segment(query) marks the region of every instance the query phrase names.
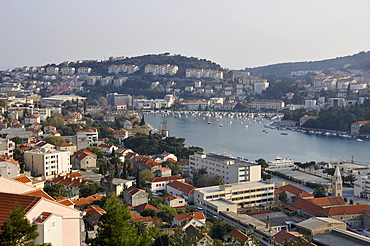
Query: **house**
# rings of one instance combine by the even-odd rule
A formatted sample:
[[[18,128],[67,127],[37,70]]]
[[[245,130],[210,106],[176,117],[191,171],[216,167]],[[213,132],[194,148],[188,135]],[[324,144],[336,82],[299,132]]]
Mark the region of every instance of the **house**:
[[[98,224],[99,220],[102,215],[106,214],[106,211],[101,208],[94,206],[89,206],[88,208],[84,210],[85,214],[83,217],[84,223],[85,221],[85,226],[86,230],[91,231],[96,231],[97,227],[98,229]]]
[[[25,117],[24,120],[24,124],[27,125],[31,125],[35,123],[39,123],[41,122],[40,117],[39,115],[29,115]]]
[[[80,212],[72,208],[60,204],[55,201],[39,197],[0,192],[0,211],[3,211],[0,215],[0,223],[1,225],[8,220],[8,214],[16,203],[20,204],[24,208],[24,212],[27,219],[38,225],[37,231],[40,235],[33,241],[37,244],[46,243],[51,243],[56,246],[71,245],[71,246],[76,245],[77,246],[81,245],[81,217]]]
[[[84,183],[84,177],[79,173],[69,173],[71,174],[59,175],[55,178],[47,181],[46,185],[58,184],[62,184],[66,190],[70,192],[70,197],[77,197],[78,199],[79,194],[79,190],[80,186]]]
[[[64,202],[59,202],[55,200],[43,191],[44,190],[37,189],[26,183],[0,176],[0,212],[0,225],[1,225],[8,220],[8,214],[15,204],[18,203],[24,208],[25,215],[28,220],[38,225],[38,230],[39,236],[36,238],[35,243],[39,244],[48,242],[58,246],[69,245],[81,246],[81,226],[82,218],[79,211],[63,204]]]
[[[57,150],[62,150],[69,151],[71,156],[76,152],[77,148],[77,146],[71,141],[65,140],[55,145]]]
[[[164,205],[175,208],[184,208],[186,206],[186,202],[184,198],[177,196],[169,194],[167,194],[163,197],[164,199]]]
[[[370,123],[370,121],[358,121],[351,124],[351,134],[355,134],[356,135],[360,133],[361,132],[359,132],[362,125],[365,125]]]
[[[134,206],[134,210],[135,210],[140,213],[144,211],[145,210],[149,209],[155,211],[159,211],[159,209],[153,206],[148,203],[144,203],[139,205],[135,207]]]
[[[117,178],[113,178],[112,182],[116,195],[117,196],[121,195],[124,190],[132,186],[135,181],[136,180],[129,180]]]
[[[131,217],[130,222],[134,224],[138,222],[142,222],[148,227],[152,227],[154,226],[153,219],[153,218],[149,216],[145,217],[142,216],[132,211],[130,211]]]
[[[315,120],[315,122],[318,118],[318,116],[311,116],[306,115],[302,116],[299,120],[299,125],[301,126],[305,123],[310,120]]]
[[[155,171],[160,169],[161,165],[160,163],[156,162],[150,158],[146,156],[140,155],[136,155],[130,159],[130,162],[134,167],[136,171],[139,170],[150,170],[151,172],[155,172]]]
[[[132,186],[123,191],[123,199],[128,205],[133,206],[137,206],[141,204],[149,202],[148,201],[148,194],[143,190]]]
[[[203,213],[204,212],[195,212],[191,213],[182,213],[178,215],[173,218],[172,226],[179,227],[183,230],[190,226],[199,227],[204,226],[206,221],[206,219]]]
[[[170,194],[177,196],[183,197],[187,203],[191,202],[190,203],[194,202],[194,191],[196,188],[196,187],[188,183],[175,180],[167,185],[167,192]]]
[[[300,243],[305,242],[301,240],[304,240],[303,235],[297,232],[293,231],[282,230],[274,235],[271,239],[275,244],[273,245],[282,246],[286,245],[286,242],[287,240],[292,241],[293,245],[297,246],[302,244]],[[307,243],[303,245],[311,246],[316,246],[316,244],[312,243]]]
[[[72,168],[75,169],[83,169],[87,170],[88,169],[92,169],[96,168],[96,163],[97,155],[85,149],[84,150],[80,150],[71,156],[71,160]]]
[[[157,192],[164,189],[166,190],[166,185],[176,180],[179,181],[185,182],[185,178],[182,177],[177,175],[172,175],[174,176],[161,177],[157,177],[149,179],[146,180],[145,183],[150,185],[150,188],[152,192]]]
[[[278,199],[284,202],[293,203],[296,199],[300,197],[305,199],[310,198],[314,198],[314,195],[299,188],[293,185],[289,184],[278,188],[274,191],[275,199]]]
[[[103,197],[103,196],[99,194],[95,194],[84,198],[79,198],[78,200],[74,200],[75,207],[79,209],[82,209],[91,204],[104,198]]]
[[[238,229],[237,228],[233,228],[228,234],[229,239],[231,237],[233,237],[235,240],[235,244],[244,245],[246,241],[251,241],[252,238]],[[253,245],[252,242],[248,242],[247,246],[248,245],[251,246]]]
[[[157,171],[156,169],[156,173],[155,171],[157,177],[162,177],[171,176],[172,174],[172,170],[168,167],[160,167]]]
[[[173,162],[177,162],[177,158],[174,154],[166,152],[162,152],[164,153],[156,155],[152,159],[159,163],[167,162],[165,161],[170,160]]]
[[[113,145],[105,144],[101,144],[97,146],[102,150],[102,152],[106,154],[110,154],[117,149],[119,148]]]
[[[6,155],[0,155],[0,175],[2,175],[11,178],[18,176],[20,173],[20,166],[18,162]]]

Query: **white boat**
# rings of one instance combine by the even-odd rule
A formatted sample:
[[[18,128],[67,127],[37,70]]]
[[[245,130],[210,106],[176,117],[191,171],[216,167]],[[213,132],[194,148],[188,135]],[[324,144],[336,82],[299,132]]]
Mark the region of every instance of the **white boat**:
[[[223,127],[223,124],[218,125],[221,127]]]
[[[364,140],[360,139],[356,139],[357,142],[362,142]]]
[[[294,165],[294,160],[289,158],[282,158],[278,156],[272,161],[267,162],[270,168],[286,167],[290,167]]]
[[[246,125],[245,124],[245,128],[248,128],[250,126]]]

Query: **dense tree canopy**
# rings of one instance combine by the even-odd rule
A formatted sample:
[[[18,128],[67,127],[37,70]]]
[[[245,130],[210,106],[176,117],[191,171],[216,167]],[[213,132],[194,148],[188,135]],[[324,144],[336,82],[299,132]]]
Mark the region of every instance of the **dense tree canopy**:
[[[152,155],[162,153],[166,151],[172,153],[180,158],[188,158],[192,154],[197,151],[201,152],[203,149],[199,147],[192,147],[194,146],[185,147],[185,139],[183,138],[170,137],[164,138],[159,134],[155,134],[149,135],[139,133],[134,136],[127,138],[124,142],[125,147],[130,148],[134,151],[140,154]]]
[[[144,234],[138,236],[138,229],[133,225],[129,222],[131,216],[128,207],[125,205],[119,204],[118,200],[114,197],[108,197],[105,203],[104,208],[106,212],[100,219],[99,226],[96,238],[92,240],[92,245],[97,246],[105,245],[108,246],[118,246],[116,245],[135,246],[148,245],[151,238]]]

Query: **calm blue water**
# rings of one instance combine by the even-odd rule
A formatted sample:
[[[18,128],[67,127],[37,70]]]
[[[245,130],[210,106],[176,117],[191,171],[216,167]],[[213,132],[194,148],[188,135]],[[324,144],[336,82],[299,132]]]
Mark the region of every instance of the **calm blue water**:
[[[177,118],[171,115],[165,117],[155,114],[145,114],[145,120],[155,128],[161,128],[163,120],[167,119],[167,128],[170,132],[171,136],[186,138],[186,145],[201,146],[205,152],[210,152],[221,154],[225,152],[235,157],[242,157],[253,161],[259,158],[262,158],[268,161],[273,159],[277,156],[295,159],[293,160],[302,162],[311,161],[326,161],[349,160],[354,156],[354,160],[360,162],[370,162],[370,140],[365,140],[357,143],[356,139],[336,137],[332,136],[314,135],[299,132],[274,130],[263,127],[265,123],[258,123],[248,122],[244,119],[240,119],[224,117],[217,122],[214,117],[210,118],[211,124],[207,124],[208,118],[204,119],[201,117],[196,118],[191,115],[187,118],[184,116]],[[281,135],[282,131],[288,133],[288,135]],[[219,127],[221,123],[225,127]],[[228,124],[231,120],[232,124]],[[248,124],[248,128],[244,127]],[[267,133],[263,132],[264,129]]]

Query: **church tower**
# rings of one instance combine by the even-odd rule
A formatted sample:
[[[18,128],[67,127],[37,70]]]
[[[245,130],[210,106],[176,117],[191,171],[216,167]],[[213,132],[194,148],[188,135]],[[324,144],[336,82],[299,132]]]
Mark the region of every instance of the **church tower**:
[[[332,190],[333,196],[342,196],[342,180],[340,171],[338,166],[337,165],[334,174],[332,178]]]

